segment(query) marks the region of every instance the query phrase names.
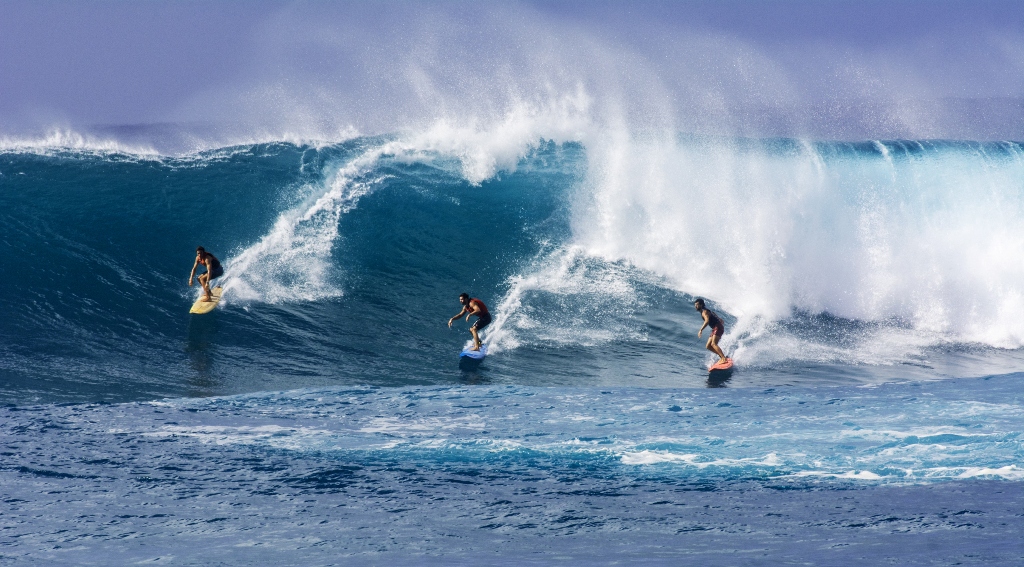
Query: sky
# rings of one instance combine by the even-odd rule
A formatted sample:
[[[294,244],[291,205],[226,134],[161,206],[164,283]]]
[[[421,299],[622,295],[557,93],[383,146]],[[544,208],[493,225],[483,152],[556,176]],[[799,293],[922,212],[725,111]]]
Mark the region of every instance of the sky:
[[[909,136],[1024,139],[1024,2],[985,0],[800,1],[796,0],[635,2],[568,1],[507,3],[359,2],[96,1],[0,0],[0,136],[60,127],[75,128],[157,123],[240,124],[274,130],[383,132],[458,112],[501,114],[517,102],[582,89],[600,104],[617,105],[630,123],[672,122],[677,129],[757,135],[805,135],[840,138]]]

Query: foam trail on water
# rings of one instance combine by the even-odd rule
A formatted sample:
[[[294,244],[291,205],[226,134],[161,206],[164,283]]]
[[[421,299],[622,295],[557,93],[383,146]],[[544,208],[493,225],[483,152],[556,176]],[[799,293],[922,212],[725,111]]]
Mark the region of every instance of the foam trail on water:
[[[645,305],[635,286],[636,270],[623,263],[609,263],[593,257],[580,246],[565,246],[543,254],[528,272],[511,277],[508,290],[497,306],[495,320],[486,338],[493,346],[491,352],[517,348],[525,344],[543,344],[591,346],[619,339],[644,340],[643,336],[632,316]]]
[[[258,242],[226,261],[224,295],[246,301],[259,301],[271,303],[295,301],[307,301],[340,296],[342,292],[331,280],[330,254],[339,232],[339,219],[356,206],[360,198],[372,191],[375,185],[375,178],[368,177],[383,155],[396,151],[395,145],[390,143],[369,149],[337,170],[324,184],[325,191],[311,201],[282,213],[269,233]]]

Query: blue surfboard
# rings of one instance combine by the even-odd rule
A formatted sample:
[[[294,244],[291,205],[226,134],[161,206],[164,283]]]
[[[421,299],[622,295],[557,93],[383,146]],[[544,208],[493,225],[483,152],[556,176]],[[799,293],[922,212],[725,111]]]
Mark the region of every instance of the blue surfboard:
[[[479,351],[470,350],[471,347],[468,346],[461,351],[460,357],[470,358],[476,360],[482,360],[487,354],[487,345],[482,345]]]

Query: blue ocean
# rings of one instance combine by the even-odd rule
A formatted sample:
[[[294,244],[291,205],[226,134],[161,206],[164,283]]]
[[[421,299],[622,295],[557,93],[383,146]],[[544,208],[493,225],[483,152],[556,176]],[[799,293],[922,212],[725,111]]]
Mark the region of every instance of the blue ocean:
[[[901,140],[826,141],[693,135],[615,137],[551,126],[543,134],[511,124],[484,134],[447,127],[334,140],[266,139],[171,151],[130,130],[0,142],[0,378],[0,565],[389,565],[393,564],[1020,565],[1024,558],[1024,147],[1016,142]],[[210,315],[188,314],[201,291],[187,282],[198,245],[223,262],[223,300]],[[458,358],[470,337],[465,320],[448,327],[463,291],[486,302],[495,320],[482,334],[490,353],[482,362]],[[732,373],[709,376],[697,296],[725,320],[724,350],[736,363]]]

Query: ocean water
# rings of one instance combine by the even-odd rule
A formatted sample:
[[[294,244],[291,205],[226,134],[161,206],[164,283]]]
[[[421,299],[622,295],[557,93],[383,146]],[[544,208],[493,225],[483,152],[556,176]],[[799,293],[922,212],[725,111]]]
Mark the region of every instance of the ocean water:
[[[4,142],[0,150],[0,270],[6,283],[0,325],[0,564],[326,565],[330,564],[624,562],[679,564],[1020,564],[1024,559],[1024,288],[1024,145],[1008,142],[883,140],[853,143],[687,136],[619,139],[565,131],[546,137],[524,132],[475,134],[438,128],[413,135],[359,136],[336,142],[276,141],[171,153],[129,143],[70,137]],[[486,301],[496,320],[483,334],[491,353],[482,363],[458,360],[469,325],[446,326],[463,290]],[[209,316],[187,314],[199,291],[186,285],[197,244],[224,262],[224,301]],[[723,346],[737,363],[734,373],[710,378],[693,300],[700,295],[727,323]]]

